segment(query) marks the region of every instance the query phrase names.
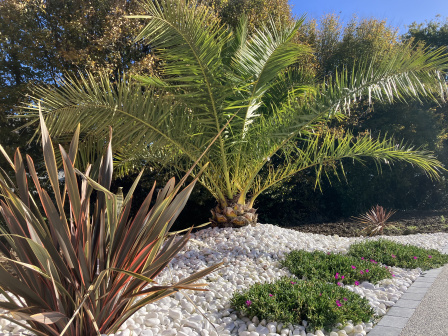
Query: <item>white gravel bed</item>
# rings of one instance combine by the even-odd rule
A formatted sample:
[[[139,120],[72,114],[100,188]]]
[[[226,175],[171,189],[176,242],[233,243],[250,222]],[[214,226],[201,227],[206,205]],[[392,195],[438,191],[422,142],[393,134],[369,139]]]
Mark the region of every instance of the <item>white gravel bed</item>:
[[[282,276],[291,276],[290,272],[280,266],[279,261],[290,251],[298,249],[309,251],[320,250],[325,252],[346,253],[351,244],[364,239],[376,239],[380,238],[351,238],[304,233],[267,224],[259,224],[254,227],[245,227],[238,229],[206,229],[192,234],[192,238],[185,248],[155,280],[162,284],[171,284],[187,276],[194,272],[221,261],[225,263],[224,267],[208,276],[205,280],[210,282],[207,292],[184,291],[148,305],[133,315],[114,336],[211,336],[226,335],[249,336],[315,336],[328,335],[328,332],[306,330],[306,321],[301,325],[283,325],[279,323],[243,317],[231,309],[229,301],[235,290],[243,290],[258,282],[270,282]],[[344,285],[345,287],[367,298],[378,316],[384,315],[387,308],[391,307],[421,273],[420,269],[410,270],[391,268],[395,278],[383,280],[376,284],[364,282],[359,286]],[[434,248],[440,250],[448,243],[448,233],[435,233],[388,237],[383,237],[401,243],[407,243],[425,248]],[[372,323],[354,325],[350,323],[344,326],[338,324],[329,336],[363,336],[372,329]],[[0,336],[26,334],[22,328],[4,319],[0,319]],[[190,298],[214,326],[209,323],[184,296],[185,293]]]

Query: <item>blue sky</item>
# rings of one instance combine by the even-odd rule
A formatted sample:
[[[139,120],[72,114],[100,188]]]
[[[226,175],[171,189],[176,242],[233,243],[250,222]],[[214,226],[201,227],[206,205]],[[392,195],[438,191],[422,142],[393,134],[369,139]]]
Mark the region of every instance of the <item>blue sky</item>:
[[[299,16],[306,13],[308,18],[318,18],[327,13],[337,13],[345,23],[355,14],[361,18],[368,18],[372,17],[380,19],[387,19],[388,24],[400,29],[400,34],[407,31],[406,26],[415,21],[419,23],[434,19],[438,13],[444,18],[448,17],[448,0],[424,0],[420,1],[416,0],[375,0],[371,1],[363,0],[345,0],[341,1],[335,0],[290,0],[294,15]]]

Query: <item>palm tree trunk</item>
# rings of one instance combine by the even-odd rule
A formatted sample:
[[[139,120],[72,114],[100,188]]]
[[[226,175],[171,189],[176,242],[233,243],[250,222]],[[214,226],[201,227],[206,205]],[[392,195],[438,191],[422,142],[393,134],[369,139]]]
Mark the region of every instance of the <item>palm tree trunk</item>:
[[[254,226],[257,222],[257,218],[256,209],[250,207],[249,203],[241,204],[234,200],[227,200],[227,206],[223,206],[220,202],[216,207],[211,210],[212,216],[210,219],[212,227],[231,227],[236,228],[244,226],[250,225]]]

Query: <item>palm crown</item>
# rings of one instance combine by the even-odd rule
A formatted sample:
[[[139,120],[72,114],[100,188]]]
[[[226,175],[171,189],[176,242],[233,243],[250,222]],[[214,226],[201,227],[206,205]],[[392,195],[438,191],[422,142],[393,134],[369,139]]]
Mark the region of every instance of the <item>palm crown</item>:
[[[46,121],[51,134],[61,141],[81,122],[81,160],[88,161],[103,147],[108,125],[115,130],[115,162],[122,174],[144,163],[167,165],[186,172],[220,130],[225,129],[198,165],[198,170],[208,161],[209,167],[199,180],[218,201],[218,206],[212,210],[214,223],[226,226],[244,225],[257,222],[253,203],[258,195],[271,186],[304,169],[315,167],[318,179],[324,165],[349,157],[359,161],[363,157],[370,157],[380,162],[406,161],[422,169],[435,178],[441,165],[430,153],[409,148],[386,138],[374,139],[368,135],[357,137],[348,132],[341,135],[318,131],[329,120],[348,112],[351,105],[362,97],[387,101],[443,97],[447,87],[440,72],[445,70],[448,58],[439,51],[429,51],[402,45],[375,62],[359,62],[359,66],[349,72],[344,70],[319,84],[300,65],[299,58],[313,51],[293,40],[304,19],[279,29],[273,21],[249,36],[244,18],[234,31],[223,26],[207,7],[185,0],[142,1],[147,15],[133,17],[148,20],[148,24],[137,38],[146,40],[161,60],[162,70],[159,76],[142,76],[132,80],[125,78],[114,84],[104,75],[64,79],[58,89],[36,88],[36,98],[42,98]],[[275,156],[281,157],[280,164],[273,163],[270,159]],[[28,117],[33,114],[32,110],[27,112]]]

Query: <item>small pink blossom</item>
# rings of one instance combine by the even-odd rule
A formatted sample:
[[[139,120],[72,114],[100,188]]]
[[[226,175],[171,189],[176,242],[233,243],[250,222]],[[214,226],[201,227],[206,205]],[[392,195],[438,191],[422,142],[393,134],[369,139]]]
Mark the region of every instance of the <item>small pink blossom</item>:
[[[359,286],[360,282],[359,284],[359,281],[355,281],[355,286]]]
[[[344,279],[346,277],[342,275],[341,278],[342,279]]]
[[[337,285],[339,286],[343,285],[339,282],[337,282]]]
[[[343,305],[340,303],[336,303],[338,307],[341,307]]]
[[[395,274],[392,274],[393,277],[395,277]]]
[[[292,281],[291,280],[291,284],[293,284],[293,285],[297,283]]]
[[[360,274],[364,274],[364,273],[361,269]]]
[[[346,301],[347,301],[347,298],[344,297],[343,300]]]
[[[352,265],[351,267],[352,269],[356,269],[356,266]]]
[[[269,294],[270,297],[274,296],[272,295],[274,294]]]
[[[362,260],[364,260],[364,257],[361,257]]]
[[[252,301],[251,300],[247,300],[246,302],[246,306],[250,306],[252,303]]]
[[[393,258],[397,258],[395,257],[397,256],[392,254],[391,257]]]
[[[335,277],[336,280],[339,279],[339,273],[337,273],[336,272]]]
[[[429,256],[427,257],[431,259],[433,257],[431,255],[427,255]]]
[[[414,256],[413,259],[415,259],[415,260],[419,258],[416,256]]]
[[[369,271],[369,269],[367,269],[366,268],[365,273],[368,273]]]

